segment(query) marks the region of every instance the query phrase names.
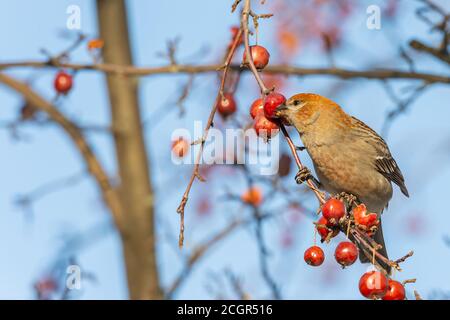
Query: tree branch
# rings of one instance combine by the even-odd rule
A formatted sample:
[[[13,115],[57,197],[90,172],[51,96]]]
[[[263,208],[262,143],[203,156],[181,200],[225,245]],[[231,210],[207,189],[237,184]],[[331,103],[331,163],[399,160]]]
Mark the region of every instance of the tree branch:
[[[235,37],[231,47],[230,47],[226,56],[222,74],[220,86],[215,100],[210,112],[203,134],[200,141],[200,147],[197,154],[195,162],[193,171],[185,191],[178,207],[177,211],[180,216],[180,222],[179,243],[180,249],[183,245],[184,239],[184,213],[186,204],[188,200],[189,194],[192,187],[193,183],[196,178],[201,180],[199,169],[201,157],[203,152],[203,148],[206,140],[208,136],[209,130],[212,126],[214,117],[217,109],[217,106],[220,100],[223,97],[225,84],[229,69],[231,61],[241,38],[242,30],[239,30]]]
[[[204,255],[213,247],[218,243],[223,240],[239,227],[253,222],[253,219],[236,219],[223,228],[223,229],[213,236],[196,247],[189,256],[187,260],[186,264],[183,269],[180,273],[172,283],[167,290],[166,295],[167,298],[172,298],[176,292],[192,271],[197,262],[199,262]]]
[[[114,74],[141,77],[148,76],[170,74],[196,74],[211,73],[220,71],[225,66],[220,64],[206,65],[193,65],[185,64],[149,67],[139,67],[127,65],[119,65],[106,63],[100,64],[87,64],[67,63],[51,60],[49,61],[29,61],[4,63],[0,64],[0,70],[28,67],[35,68],[63,68],[82,71],[100,71],[109,74]],[[401,79],[420,80],[432,83],[450,83],[450,76],[430,73],[426,73],[407,71],[396,69],[384,69],[354,70],[339,68],[308,68],[297,66],[283,65],[269,65],[261,72],[265,74],[280,74],[296,76],[330,76],[343,79],[349,79],[362,78],[379,80],[388,79]],[[248,72],[248,69],[243,69],[238,65],[230,65],[229,69],[235,71]]]
[[[444,62],[450,65],[450,56],[441,50],[428,46],[421,42],[416,40],[412,40],[409,45],[415,50],[427,53]]]
[[[111,127],[119,131],[114,136],[114,142],[120,181],[120,198],[126,211],[126,215],[120,228],[127,275],[130,299],[162,299],[163,295],[159,282],[159,277],[156,253],[156,244],[154,196],[150,179],[151,175],[147,149],[144,140],[138,95],[138,82],[128,77],[117,74],[108,73],[106,78],[107,82],[112,121]],[[104,61],[117,65],[129,66],[133,64],[128,31],[127,8],[124,0],[97,0],[97,12],[100,38],[107,44],[103,51]]]
[[[122,207],[117,192],[88,142],[83,135],[82,131],[61,112],[53,105],[40,96],[27,85],[12,78],[0,72],[0,83],[2,83],[23,96],[27,101],[41,111],[45,113],[66,132],[73,142],[86,163],[89,172],[94,178],[102,193],[103,198],[110,210],[116,223],[121,221],[122,217]]]

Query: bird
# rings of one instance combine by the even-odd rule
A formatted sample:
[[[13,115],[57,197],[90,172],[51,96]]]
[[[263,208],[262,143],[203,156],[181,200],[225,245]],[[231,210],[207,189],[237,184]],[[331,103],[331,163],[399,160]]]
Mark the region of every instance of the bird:
[[[380,218],[380,225],[372,238],[383,247],[378,251],[388,259],[381,223],[381,215],[391,199],[393,194],[392,183],[396,184],[405,196],[409,197],[403,174],[392,155],[387,144],[382,137],[362,121],[348,114],[335,102],[321,95],[312,93],[300,93],[289,98],[275,110],[275,116],[291,124],[298,132],[304,146],[312,161],[317,178],[313,177],[308,168],[301,169],[296,176],[297,183],[301,183],[309,179],[314,179],[324,191],[334,195],[342,193],[355,196],[360,202],[365,204],[369,212],[376,212]],[[390,274],[391,267],[380,262],[378,263]],[[360,252],[360,261],[369,262],[366,256]]]

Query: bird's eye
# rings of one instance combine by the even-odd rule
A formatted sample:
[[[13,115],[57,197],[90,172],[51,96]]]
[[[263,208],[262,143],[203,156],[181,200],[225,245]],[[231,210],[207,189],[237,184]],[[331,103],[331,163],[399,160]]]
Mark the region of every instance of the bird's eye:
[[[294,100],[293,103],[294,106],[296,106],[300,105],[301,101],[299,100]]]

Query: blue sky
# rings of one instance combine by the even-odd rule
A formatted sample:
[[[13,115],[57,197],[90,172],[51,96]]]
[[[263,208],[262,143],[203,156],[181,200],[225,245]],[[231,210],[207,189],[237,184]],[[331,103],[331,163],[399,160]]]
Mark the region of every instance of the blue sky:
[[[84,282],[83,290],[76,296],[83,299],[124,299],[127,295],[119,240],[116,231],[102,232],[111,222],[89,177],[83,178],[76,184],[45,196],[35,203],[33,217],[26,215],[14,202],[18,195],[31,191],[45,183],[73,175],[84,170],[80,158],[65,135],[55,126],[41,127],[26,126],[19,131],[29,137],[27,141],[16,142],[6,129],[0,131],[1,160],[0,173],[0,299],[33,299],[32,283],[51,266],[68,237],[98,228],[102,236],[89,238],[88,244],[76,254],[83,271],[95,273],[96,283]],[[450,263],[450,249],[442,239],[450,231],[450,224],[445,204],[450,176],[450,125],[450,90],[445,85],[435,85],[416,100],[409,111],[395,122],[386,139],[406,178],[411,198],[406,200],[396,188],[388,211],[383,216],[385,237],[391,257],[398,257],[413,249],[416,253],[404,266],[404,271],[397,275],[398,279],[418,278],[417,284],[410,286],[426,297],[436,289],[450,291],[450,280],[447,269]],[[186,104],[187,115],[179,119],[175,104],[180,85],[187,80],[186,76],[158,76],[141,79],[140,95],[143,115],[151,121],[145,135],[154,174],[153,181],[156,190],[159,239],[158,254],[163,284],[167,285],[181,268],[179,252],[173,249],[177,240],[178,217],[175,211],[190,174],[190,167],[178,167],[170,163],[170,134],[174,129],[182,127],[191,128],[194,120],[206,119],[217,90],[214,75],[202,75],[195,78],[195,88]],[[159,65],[167,63],[156,54],[165,50],[167,40],[180,37],[179,58],[181,62],[201,64],[215,62],[229,39],[228,27],[236,23],[236,16],[229,13],[230,1],[149,1],[137,0],[128,2],[133,53],[136,65]],[[367,266],[358,264],[342,271],[332,260],[335,243],[324,247],[327,257],[325,267],[312,269],[302,261],[303,251],[310,245],[312,234],[311,220],[305,218],[295,231],[295,246],[288,250],[279,248],[279,233],[286,221],[281,218],[267,223],[264,230],[271,254],[271,272],[279,282],[286,299],[360,299],[356,284]],[[55,54],[71,43],[60,34],[65,30],[67,5],[80,5],[82,32],[96,36],[96,15],[94,1],[1,1],[3,9],[0,13],[1,54],[0,62],[43,58],[39,51],[42,47]],[[414,17],[414,4],[402,0],[401,17],[392,28],[387,23],[379,32],[365,28],[366,10],[356,13],[346,28],[346,40],[335,56],[337,65],[353,69],[363,68],[370,62],[383,67],[406,68],[406,64],[392,58],[398,53],[399,45],[414,36],[425,39],[437,39],[435,35],[430,36],[425,25]],[[205,288],[214,284],[208,275],[229,268],[242,278],[245,287],[254,298],[264,298],[269,293],[259,274],[254,236],[250,230],[244,228],[221,244],[201,262],[179,292],[176,298],[213,298]],[[393,105],[379,82],[365,80],[341,81],[324,77],[290,78],[286,96],[300,91],[322,93],[339,102],[345,110],[364,121],[377,131],[381,130],[384,118]],[[200,195],[208,193],[217,205],[210,217],[200,218],[195,213],[195,195],[187,208],[186,250],[223,226],[230,217],[249,214],[236,204],[220,202],[225,186],[243,191],[245,187],[244,180],[238,178],[221,180],[194,186],[193,193]],[[105,125],[109,120],[107,96],[103,75],[93,72],[80,72],[76,77],[73,92],[61,103],[60,108],[81,123]],[[32,85],[44,96],[52,99],[52,81],[55,71],[50,69],[33,71],[23,69],[8,72],[12,75],[24,79],[38,74]],[[115,170],[112,141],[102,133],[89,136],[106,168],[113,174]],[[13,119],[21,103],[20,97],[0,86],[0,120]],[[244,115],[257,92],[253,79],[246,74],[238,91],[238,102]],[[293,63],[304,66],[327,66],[327,60],[312,48],[295,59]],[[448,67],[430,58],[417,56],[419,70],[447,74]],[[276,52],[271,32],[276,18],[262,22],[259,41]],[[72,56],[73,61],[89,62],[85,48],[79,48]],[[151,114],[162,109],[169,113],[164,121],[158,121]],[[417,234],[409,232],[411,221],[417,221],[423,231]],[[334,93],[328,88],[343,84],[345,89]],[[407,83],[397,80],[393,86],[398,90]],[[208,54],[199,54],[200,48],[209,47]],[[294,183],[293,174],[285,183]]]

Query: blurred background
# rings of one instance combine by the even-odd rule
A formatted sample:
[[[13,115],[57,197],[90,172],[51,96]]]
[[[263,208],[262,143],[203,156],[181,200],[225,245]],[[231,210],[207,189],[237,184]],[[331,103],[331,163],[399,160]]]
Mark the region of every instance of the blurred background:
[[[21,122],[15,126],[24,100],[16,93],[0,85],[0,150],[0,299],[66,298],[75,299],[127,299],[128,291],[120,238],[111,217],[75,148],[56,125]],[[327,75],[299,76],[265,75],[266,80],[287,96],[299,92],[319,93],[336,101],[349,113],[361,119],[385,138],[404,175],[411,196],[407,200],[395,186],[393,198],[383,216],[384,232],[390,258],[397,258],[414,249],[414,255],[393,278],[400,280],[416,278],[417,282],[406,287],[409,298],[415,288],[425,299],[445,299],[450,297],[450,230],[446,201],[450,176],[450,86],[446,84],[407,79],[341,79]],[[186,267],[186,260],[196,247],[225,228],[232,220],[252,218],[252,209],[236,199],[247,190],[246,178],[242,170],[233,165],[202,167],[206,182],[195,181],[186,210],[185,248],[178,249],[179,217],[176,210],[192,172],[192,165],[176,165],[171,162],[172,132],[181,127],[192,131],[194,120],[206,121],[219,85],[215,72],[195,75],[177,74],[152,75],[139,78],[139,99],[155,201],[156,256],[162,288],[169,288]],[[183,282],[170,297],[178,299],[243,298],[273,298],[273,292],[261,269],[262,259],[266,259],[268,271],[284,299],[361,299],[357,282],[368,266],[356,264],[344,270],[334,261],[333,252],[342,235],[322,247],[326,255],[325,264],[318,268],[311,268],[303,262],[303,251],[313,243],[316,201],[304,187],[295,185],[295,163],[286,163],[287,170],[275,180],[301,202],[301,206],[290,203],[281,189],[274,190],[273,181],[255,180],[265,201],[259,207],[274,216],[264,220],[261,228],[267,251],[263,258],[254,232],[258,229],[255,221],[241,226],[219,241],[186,273]],[[339,68],[351,70],[371,70],[379,68],[409,71],[413,64],[415,71],[449,77],[449,64],[430,55],[410,48],[409,41],[416,39],[437,48],[443,35],[431,26],[441,21],[440,15],[432,10],[422,13],[417,10],[426,6],[426,1],[353,0],[333,1],[322,0],[290,1],[273,0],[261,5],[254,0],[254,9],[261,13],[274,13],[273,18],[260,20],[258,43],[265,46],[271,54],[270,65],[288,64],[308,68]],[[136,66],[167,66],[167,43],[176,43],[177,64],[218,65],[230,40],[230,28],[239,24],[239,13],[231,13],[232,1],[152,1],[126,1],[132,53]],[[54,56],[69,47],[81,32],[91,38],[99,37],[95,2],[86,0],[36,1],[1,1],[0,20],[0,64],[21,61],[45,61],[42,49]],[[81,70],[74,77],[74,86],[70,93],[56,102],[58,109],[82,126],[107,128],[111,120],[105,76],[102,72]],[[235,94],[238,106],[238,113],[226,121],[216,116],[216,129],[250,124],[248,109],[260,92],[251,74],[243,73]],[[50,102],[55,96],[53,82],[57,68],[20,67],[0,71],[28,84]],[[117,177],[113,138],[101,129],[85,131],[100,160],[111,177]],[[81,289],[65,292],[66,266],[79,265],[83,273]],[[81,30],[67,30],[67,7],[77,5],[81,14]],[[84,43],[70,53],[70,62],[92,64],[92,56]],[[366,24],[370,4],[381,8],[381,29],[372,31]],[[192,81],[188,95],[180,107],[177,102],[186,84]],[[449,12],[450,2],[435,0],[435,4]],[[311,168],[307,153],[300,153],[301,159]],[[243,52],[240,47],[235,62],[239,63]],[[292,132],[292,137],[300,145],[298,136]],[[280,141],[286,154],[288,145]]]

